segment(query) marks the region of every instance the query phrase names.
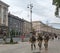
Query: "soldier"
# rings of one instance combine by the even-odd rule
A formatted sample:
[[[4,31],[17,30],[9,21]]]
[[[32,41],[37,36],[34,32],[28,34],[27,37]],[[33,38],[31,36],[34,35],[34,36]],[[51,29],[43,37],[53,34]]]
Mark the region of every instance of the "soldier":
[[[36,39],[34,35],[33,34],[31,38],[30,36],[31,48],[33,51],[33,46],[35,50],[36,48],[36,44],[35,46]]]
[[[37,41],[38,39],[38,45],[40,50],[41,50],[42,44],[43,39],[41,35],[39,33],[38,37]]]
[[[45,35],[44,39],[44,43],[45,49],[48,49],[48,45],[49,37],[48,35]]]

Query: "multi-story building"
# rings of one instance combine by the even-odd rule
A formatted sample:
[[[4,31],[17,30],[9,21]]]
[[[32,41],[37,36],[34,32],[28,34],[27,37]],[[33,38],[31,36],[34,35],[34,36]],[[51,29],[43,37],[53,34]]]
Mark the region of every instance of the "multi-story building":
[[[1,1],[0,2],[0,32],[3,31],[7,31],[8,29],[8,8],[10,6],[5,3]]]
[[[10,33],[13,29],[15,33],[15,35],[16,36],[20,36],[16,34],[17,32],[18,34],[21,33],[19,34],[23,33],[23,28],[24,20],[20,18],[9,13],[8,16],[8,21],[9,31]]]
[[[40,21],[34,21],[33,22],[32,21],[33,25],[34,30],[35,28],[36,34],[43,32],[46,32],[51,33],[60,34],[60,29],[53,28],[52,26],[48,26],[48,25],[43,23]]]
[[[31,23],[28,21],[24,20],[23,32],[26,34],[30,33],[31,31]]]
[[[32,25],[36,32],[40,32],[40,25],[41,25],[40,21],[34,21],[33,20]]]
[[[13,15],[9,13],[8,16],[8,22],[9,30],[9,34],[13,29],[15,31],[15,35],[13,36],[19,36],[21,35],[17,35],[16,32],[19,34],[20,32],[20,34],[24,33],[26,35],[30,33],[31,31],[31,23],[25,20]]]

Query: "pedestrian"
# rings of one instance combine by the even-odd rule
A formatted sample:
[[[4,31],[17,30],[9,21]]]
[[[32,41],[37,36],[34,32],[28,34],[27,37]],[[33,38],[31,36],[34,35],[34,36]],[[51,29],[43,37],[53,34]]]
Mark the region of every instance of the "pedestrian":
[[[44,43],[45,49],[48,49],[48,45],[49,37],[50,36],[46,35],[44,37]]]
[[[36,49],[36,44],[35,46],[36,40],[36,39],[34,35],[31,36],[29,41],[31,42],[31,50],[33,50],[33,48]]]
[[[38,37],[37,41],[38,39],[38,45],[40,50],[41,50],[43,38],[39,33]]]
[[[22,42],[24,42],[25,35],[23,34],[22,33],[21,38]]]
[[[5,44],[6,42],[6,37],[7,39],[6,34],[6,32],[4,30],[3,35],[3,40]]]
[[[56,40],[57,39],[57,35],[55,35]]]

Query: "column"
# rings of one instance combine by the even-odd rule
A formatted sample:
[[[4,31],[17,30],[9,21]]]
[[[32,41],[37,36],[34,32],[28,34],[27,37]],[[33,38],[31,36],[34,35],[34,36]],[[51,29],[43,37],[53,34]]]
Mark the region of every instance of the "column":
[[[1,24],[3,24],[3,6],[1,6]]]
[[[6,10],[6,26],[8,26],[8,7]]]
[[[0,26],[1,24],[1,4],[0,6]]]

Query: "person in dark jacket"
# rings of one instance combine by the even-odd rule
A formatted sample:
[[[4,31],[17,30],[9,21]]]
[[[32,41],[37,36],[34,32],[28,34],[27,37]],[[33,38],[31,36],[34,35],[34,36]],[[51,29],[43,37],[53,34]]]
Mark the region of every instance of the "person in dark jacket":
[[[45,35],[44,39],[44,43],[45,49],[48,49],[48,45],[49,37],[48,35]]]
[[[42,44],[43,39],[41,35],[38,35],[38,40],[37,38],[38,42],[38,45],[40,50],[41,50]]]
[[[33,46],[35,50],[36,48],[36,44],[35,46],[36,39],[34,35],[33,34],[31,38],[30,36],[31,48],[33,51]]]
[[[6,42],[6,37],[7,39],[6,35],[6,32],[3,32],[3,40],[5,44]]]

